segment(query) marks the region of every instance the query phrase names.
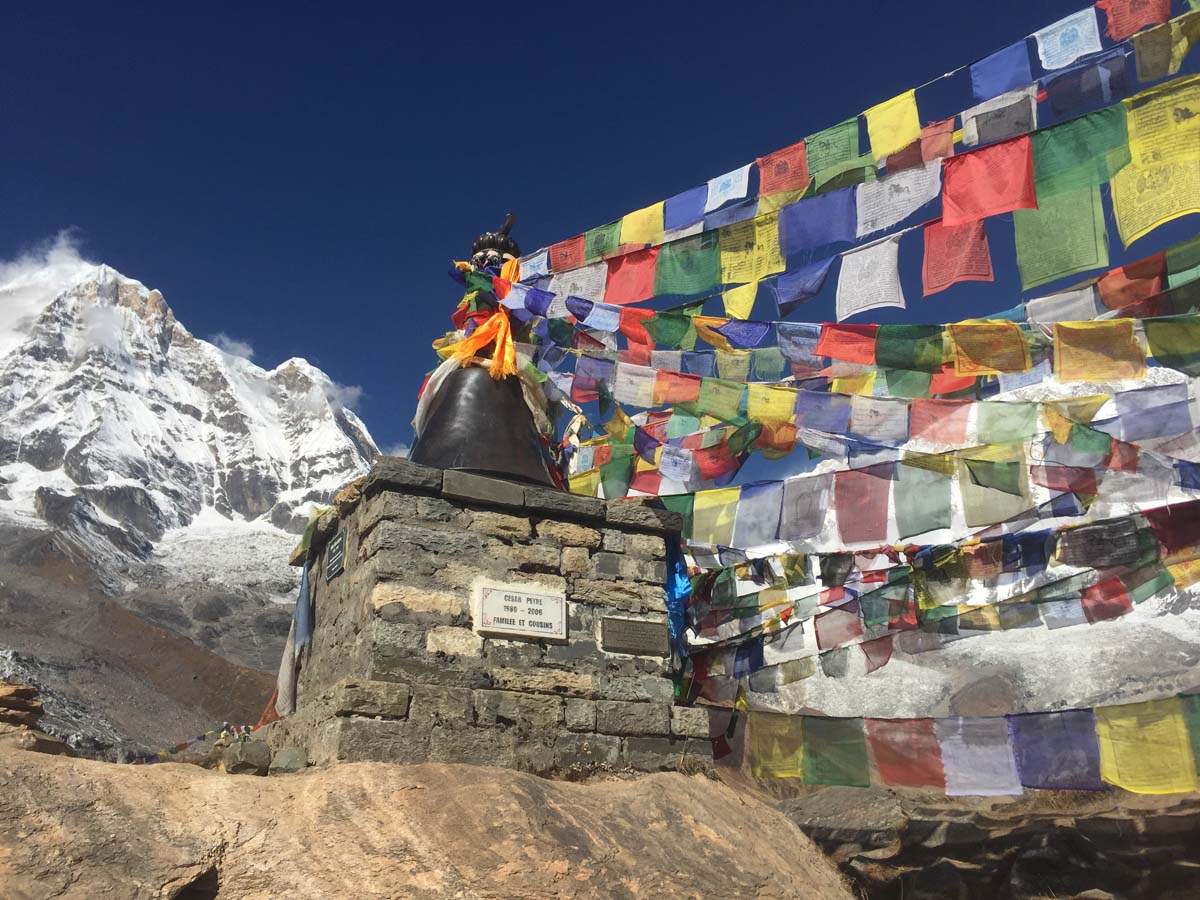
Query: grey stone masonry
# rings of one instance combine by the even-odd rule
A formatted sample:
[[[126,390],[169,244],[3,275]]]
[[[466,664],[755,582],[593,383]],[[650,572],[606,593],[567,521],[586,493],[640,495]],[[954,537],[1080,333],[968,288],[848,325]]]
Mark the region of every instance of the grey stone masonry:
[[[432,760],[512,767],[549,776],[573,777],[598,770],[702,770],[711,765],[705,710],[676,706],[666,645],[666,542],[679,540],[680,516],[637,500],[602,501],[464,472],[439,470],[383,456],[367,476],[342,491],[315,526],[308,548],[292,552],[293,565],[310,564],[315,633],[300,662],[296,713],[267,727],[264,736],[275,750],[297,749],[312,766],[365,759],[409,763]]]

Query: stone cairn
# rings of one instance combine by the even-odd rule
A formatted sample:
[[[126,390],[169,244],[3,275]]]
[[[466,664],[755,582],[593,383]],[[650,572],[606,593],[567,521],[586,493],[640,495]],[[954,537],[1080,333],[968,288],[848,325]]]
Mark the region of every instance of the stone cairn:
[[[0,682],[0,746],[13,747],[17,749],[61,755],[73,755],[69,746],[64,742],[39,730],[38,726],[44,713],[42,702],[35,687],[19,683]]]
[[[267,727],[262,735],[275,752],[300,749],[311,764],[366,760],[404,762],[443,761],[499,766],[564,777],[599,770],[701,770],[712,766],[707,711],[674,705],[664,588],[666,540],[679,540],[680,517],[636,500],[604,501],[457,471],[431,468],[384,456],[367,476],[342,491],[316,525],[308,547],[293,553],[293,565],[309,564],[314,610],[313,639],[301,657],[295,713]]]

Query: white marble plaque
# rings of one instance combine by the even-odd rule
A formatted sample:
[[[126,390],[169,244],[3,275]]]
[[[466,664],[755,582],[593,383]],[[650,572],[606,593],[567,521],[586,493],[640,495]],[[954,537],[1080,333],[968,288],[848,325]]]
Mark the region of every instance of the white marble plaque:
[[[480,582],[475,585],[477,619],[476,632],[508,637],[565,640],[567,636],[565,595],[539,585]]]

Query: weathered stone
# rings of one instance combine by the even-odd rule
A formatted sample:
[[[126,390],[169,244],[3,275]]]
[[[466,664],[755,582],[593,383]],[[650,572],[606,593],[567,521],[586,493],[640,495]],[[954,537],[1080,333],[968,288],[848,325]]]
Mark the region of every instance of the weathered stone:
[[[317,519],[310,537],[309,551],[311,557],[319,553],[325,545],[333,536],[337,532],[340,521],[336,509],[330,508],[324,511]]]
[[[664,560],[666,556],[666,541],[661,535],[640,534],[632,533],[624,536],[624,552],[631,556],[641,557],[652,560]]]
[[[292,567],[302,567],[307,560],[308,556],[308,549],[301,541],[292,550],[289,556],[288,565]]]
[[[709,726],[709,714],[707,709],[699,707],[671,707],[671,733],[676,736],[703,739],[707,739],[710,733]]]
[[[377,620],[370,624],[371,652],[391,657],[418,656],[425,652],[427,631],[423,626],[417,624]]]
[[[524,488],[524,506],[530,510],[541,513],[560,514],[571,517],[600,521],[604,518],[604,501],[567,492],[529,486]]]
[[[573,638],[566,644],[547,647],[545,658],[548,662],[557,663],[567,663],[576,668],[582,665],[597,671],[603,668],[606,658],[595,641],[590,638]]]
[[[442,493],[443,497],[481,503],[487,505],[507,507],[524,507],[524,487],[516,482],[507,481],[455,470],[448,470],[443,474]]]
[[[459,688],[477,688],[489,686],[490,680],[480,661],[424,655],[411,656],[390,652],[385,647],[372,652],[369,669],[371,679],[396,681],[414,686],[422,684]]]
[[[538,536],[558,539],[563,545],[571,547],[582,547],[592,549],[599,547],[601,542],[601,533],[596,529],[572,523],[549,520],[545,520],[537,523],[536,530]]]
[[[372,588],[369,598],[369,605],[382,619],[391,620],[401,618],[408,612],[443,617],[465,616],[468,612],[467,600],[464,595],[390,582],[380,582]]]
[[[429,653],[442,654],[449,656],[471,657],[476,658],[483,656],[483,639],[470,629],[444,626],[435,626],[427,633],[426,648]]]
[[[563,698],[551,696],[538,696],[506,691],[478,690],[474,692],[475,720],[480,726],[515,725],[521,734],[552,731],[563,721]]]
[[[660,586],[632,582],[589,579],[577,579],[574,583],[571,599],[614,608],[626,612],[666,612],[665,590]]]
[[[592,556],[588,573],[590,577],[604,579],[620,579],[642,581],[657,585],[664,585],[666,576],[665,563],[658,561],[650,561],[625,555],[606,552],[599,552]]]
[[[447,724],[457,726],[473,724],[474,714],[474,700],[473,691],[468,689],[425,684],[414,685],[409,717],[412,721],[423,721],[434,724]]]
[[[644,701],[657,701],[669,704],[674,700],[674,687],[670,679],[655,675],[612,675],[606,674],[601,677],[601,696],[606,699],[635,702]]]
[[[481,549],[483,558],[497,567],[502,566],[511,571],[558,575],[561,551],[551,543],[513,544],[507,545],[497,541],[488,541]]]
[[[336,759],[340,761],[379,761],[399,763],[416,763],[426,761],[429,757],[430,728],[427,721],[395,720],[380,720],[356,716],[339,719],[336,737]]]
[[[609,552],[622,553],[625,551],[626,543],[626,535],[622,532],[618,530],[610,528],[603,529],[602,549]]]
[[[497,688],[534,693],[591,698],[597,696],[599,689],[597,676],[587,673],[582,673],[544,667],[528,671],[508,668],[497,668],[492,670],[492,678]]]
[[[589,552],[586,547],[573,547],[569,546],[563,548],[561,552],[560,571],[564,576],[575,575],[583,575],[587,573],[589,568]]]
[[[596,730],[596,710],[595,701],[570,698],[565,700],[564,716],[566,727],[572,732],[591,732]]]
[[[668,707],[664,704],[648,702],[644,703],[609,700],[598,700],[596,707],[597,730],[603,734],[622,735],[665,735],[670,733],[670,720]]]
[[[444,726],[433,728],[430,734],[429,759],[433,761],[515,768],[518,736],[512,732],[498,729]]]
[[[612,525],[622,528],[634,529],[664,534],[673,533],[677,534],[682,531],[682,517],[677,513],[652,507],[645,500],[614,500],[606,503],[606,520]]]
[[[269,774],[274,775],[296,773],[306,768],[308,764],[307,756],[303,749],[292,747],[278,751],[272,758],[269,769]]]
[[[487,663],[490,667],[525,668],[536,666],[543,659],[546,648],[540,641],[518,641],[496,638],[485,638],[484,651]]]
[[[344,681],[331,690],[331,702],[334,711],[341,715],[379,716],[389,718],[401,718],[408,714],[410,698],[410,689],[407,684],[366,679]]]
[[[557,738],[554,748],[557,768],[564,771],[585,771],[597,768],[615,768],[619,763],[621,744],[620,738],[606,735],[590,734],[564,734]]]
[[[365,495],[370,496],[386,488],[397,489],[401,492],[436,493],[442,489],[444,475],[442,470],[413,463],[402,457],[382,456],[377,458],[371,470],[367,476],[363,491]]]
[[[405,560],[415,552],[421,552],[447,558],[471,558],[480,552],[480,541],[466,529],[434,523],[437,527],[432,527],[419,520],[385,520],[372,530],[360,546],[359,558],[365,560],[381,553],[394,556],[397,560]]]
[[[411,517],[416,513],[416,498],[399,494],[392,491],[383,491],[360,503],[357,526],[360,541],[364,539],[380,522]]]
[[[426,521],[434,522],[459,524],[469,526],[471,519],[471,513],[464,509],[439,497],[433,497],[421,496],[416,499],[416,514]]]
[[[533,532],[531,523],[528,518],[492,511],[474,511],[471,515],[470,526],[472,531],[497,537],[507,540],[522,540],[530,538]]]
[[[676,770],[691,772],[706,771],[712,768],[711,749],[709,742],[679,737],[627,737],[624,742],[622,757],[623,764],[633,769],[646,772]]]
[[[365,477],[360,477],[348,483],[334,494],[332,502],[340,517],[344,519],[348,517],[362,498],[362,488],[365,483]]]
[[[271,750],[265,742],[256,740],[236,741],[226,748],[222,756],[223,769],[229,774],[268,775],[271,759]]]

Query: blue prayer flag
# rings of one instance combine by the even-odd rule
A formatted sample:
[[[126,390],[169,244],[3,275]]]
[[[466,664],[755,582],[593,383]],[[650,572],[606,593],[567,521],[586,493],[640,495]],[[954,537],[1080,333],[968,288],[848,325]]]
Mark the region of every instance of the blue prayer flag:
[[[707,196],[707,185],[701,185],[666,200],[664,204],[664,229],[668,231],[698,223],[703,217],[705,204]]]
[[[787,205],[780,211],[779,228],[780,247],[784,256],[790,258],[804,252],[841,243],[851,244],[856,240],[857,219],[855,186],[822,194]]]
[[[779,275],[775,281],[774,287],[778,312],[781,317],[785,317],[820,293],[834,261],[835,257],[830,257],[791,272]]]
[[[1030,65],[1030,60],[1025,38],[1018,42],[994,53],[972,64],[970,68],[972,88],[975,99],[982,102],[1013,90],[1030,85],[1033,81]]]

